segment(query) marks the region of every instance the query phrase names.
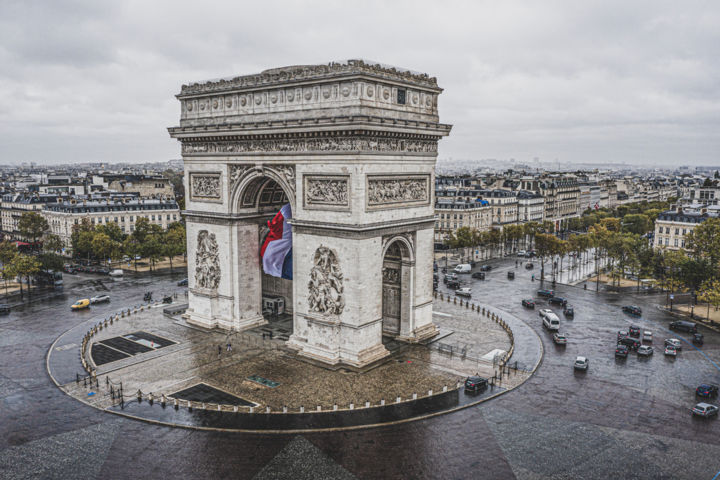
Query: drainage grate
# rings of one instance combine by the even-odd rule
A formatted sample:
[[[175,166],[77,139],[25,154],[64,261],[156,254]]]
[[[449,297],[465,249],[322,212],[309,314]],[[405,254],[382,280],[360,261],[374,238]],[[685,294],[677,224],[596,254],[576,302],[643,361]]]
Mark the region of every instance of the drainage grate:
[[[170,394],[170,397],[197,402],[213,403],[227,405],[257,406],[257,404],[213,387],[203,383],[201,383],[180,391]]]

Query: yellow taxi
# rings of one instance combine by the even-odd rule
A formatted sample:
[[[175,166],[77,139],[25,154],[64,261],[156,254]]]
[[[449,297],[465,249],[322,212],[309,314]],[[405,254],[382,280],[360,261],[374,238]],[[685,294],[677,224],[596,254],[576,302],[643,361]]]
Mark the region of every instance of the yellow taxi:
[[[82,299],[71,305],[71,309],[74,310],[78,310],[88,308],[90,305],[90,300],[88,299]]]

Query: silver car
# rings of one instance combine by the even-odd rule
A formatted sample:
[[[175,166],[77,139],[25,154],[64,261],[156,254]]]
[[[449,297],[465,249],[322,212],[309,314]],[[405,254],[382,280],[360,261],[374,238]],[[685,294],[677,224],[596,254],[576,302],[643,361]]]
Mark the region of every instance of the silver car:
[[[672,338],[674,339],[666,339],[664,343],[666,347],[667,346],[672,346],[677,350],[681,350],[682,348],[682,344],[680,340],[676,339]]]
[[[653,347],[652,347],[648,345],[642,345],[638,347],[637,351],[637,355],[640,356],[649,356],[653,354],[654,352]]]
[[[719,410],[718,406],[706,403],[697,403],[692,409],[692,414],[698,416],[706,417],[717,416]]]
[[[588,358],[581,356],[577,356],[574,365],[574,369],[577,370],[587,371],[589,367],[589,359],[586,359]]]
[[[110,301],[110,297],[107,295],[97,295],[99,296],[95,296],[90,299],[90,303],[93,304],[108,302]]]

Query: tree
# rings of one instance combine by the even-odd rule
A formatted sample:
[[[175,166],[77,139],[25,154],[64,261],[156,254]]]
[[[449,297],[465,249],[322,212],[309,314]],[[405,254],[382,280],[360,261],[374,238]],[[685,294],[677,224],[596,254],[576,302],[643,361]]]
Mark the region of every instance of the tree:
[[[33,246],[42,237],[45,232],[49,230],[49,225],[46,219],[38,213],[34,212],[24,212],[18,221],[18,230],[23,237],[33,243]]]
[[[539,233],[535,237],[535,247],[537,254],[541,261],[541,273],[540,280],[544,281],[544,265],[547,257],[555,254],[559,249],[558,244],[560,240],[552,234]]]
[[[133,233],[131,235],[141,244],[143,244],[148,234],[152,231],[152,227],[158,225],[151,224],[147,218],[141,217],[137,219]]]
[[[36,257],[23,254],[17,254],[10,263],[10,267],[9,269],[12,275],[26,278],[28,285],[28,293],[30,296],[31,284],[30,277],[38,272],[41,267],[41,263]],[[22,280],[20,284],[21,300],[23,297]]]
[[[104,261],[111,256],[114,248],[115,248],[114,243],[107,234],[98,232],[96,232],[93,236],[91,243],[93,252],[96,257],[101,259]]]
[[[156,262],[161,259],[164,254],[164,241],[162,228],[155,224],[149,224],[147,231],[144,236],[144,240],[140,244],[140,249],[143,256],[148,258],[151,262],[151,271],[153,271]]]
[[[5,286],[5,296],[7,299],[8,293],[8,286],[7,282],[8,278],[11,278],[15,275],[9,275],[12,273],[10,265],[17,254],[17,247],[15,243],[7,241],[2,241],[0,244],[0,261],[2,265],[0,272],[2,276]]]
[[[710,306],[713,305],[716,311],[720,306],[720,280],[708,280],[701,286],[701,292],[698,298],[702,301],[707,303],[707,319],[710,320]]]
[[[52,234],[46,234],[43,240],[43,250],[48,253],[51,253],[55,254],[63,249],[63,243],[61,239],[58,235]]]
[[[669,296],[671,292],[676,292],[683,286],[681,265],[686,261],[687,257],[683,251],[665,250],[661,256],[661,268],[660,283],[662,288],[666,289],[666,302],[669,302]]]
[[[639,235],[645,234],[653,229],[653,224],[648,216],[643,214],[629,214],[622,218],[622,231]]]
[[[107,235],[112,241],[117,242],[124,242],[126,235],[117,224],[113,222],[114,223],[109,223],[98,225],[95,229],[96,232],[103,233]]]
[[[87,218],[83,218],[80,223],[73,225],[71,237],[71,243],[74,256],[81,257],[86,257],[89,259],[92,248],[91,244],[93,235],[95,228]]]
[[[599,224],[608,230],[608,231],[613,232],[621,232],[621,222],[619,218],[613,217],[608,217],[600,220]]]
[[[713,268],[717,268],[720,261],[720,218],[709,218],[697,226],[686,237],[686,246],[695,258],[707,258]]]
[[[184,254],[186,250],[186,235],[185,228],[181,225],[169,229],[164,234],[164,254],[168,257],[170,264],[170,271],[172,272],[173,265],[172,262],[174,256]]]

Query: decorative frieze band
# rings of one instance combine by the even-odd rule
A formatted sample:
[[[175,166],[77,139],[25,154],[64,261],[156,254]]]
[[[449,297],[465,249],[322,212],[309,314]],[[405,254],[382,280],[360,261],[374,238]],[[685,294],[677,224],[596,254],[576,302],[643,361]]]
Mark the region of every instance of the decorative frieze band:
[[[189,181],[191,197],[193,200],[206,201],[221,201],[221,173],[190,173]]]
[[[322,137],[320,138],[269,139],[243,140],[217,142],[183,142],[182,151],[183,155],[202,154],[214,154],[260,152],[343,152],[349,151],[366,152],[437,153],[437,140],[429,140],[361,137]]]
[[[350,204],[349,187],[349,176],[311,175],[304,175],[304,205],[309,208],[349,208]]]
[[[373,176],[369,175],[367,178],[367,207],[373,209],[408,207],[429,204],[430,200],[430,175],[395,175]]]

